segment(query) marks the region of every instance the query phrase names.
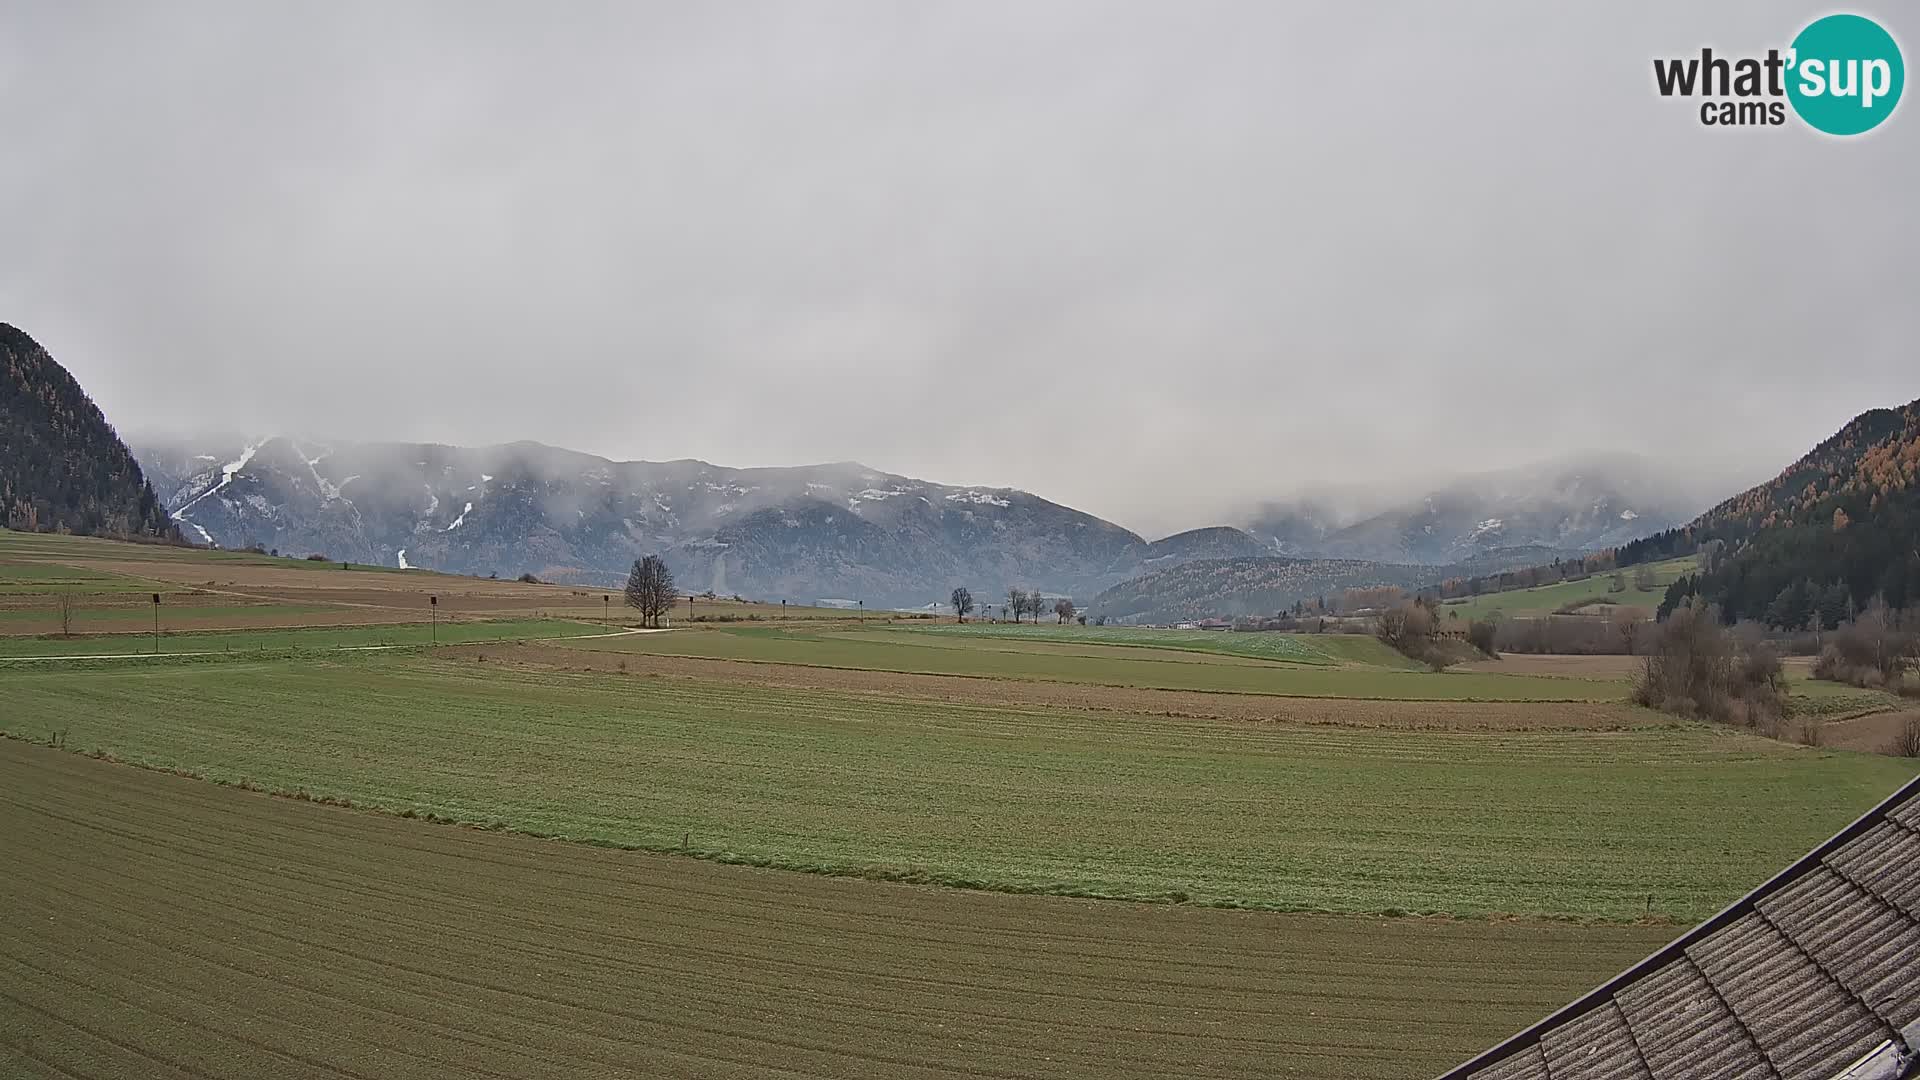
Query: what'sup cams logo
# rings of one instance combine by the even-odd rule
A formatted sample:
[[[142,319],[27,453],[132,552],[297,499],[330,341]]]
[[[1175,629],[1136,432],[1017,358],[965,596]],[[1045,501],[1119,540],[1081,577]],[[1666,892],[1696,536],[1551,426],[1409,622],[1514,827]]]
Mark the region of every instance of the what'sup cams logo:
[[[1854,14],[1834,14],[1818,19],[1801,30],[1786,50],[1769,49],[1764,57],[1727,58],[1703,47],[1699,56],[1653,60],[1655,86],[1662,97],[1703,98],[1698,108],[1699,121],[1706,126],[1783,125],[1789,107],[1808,126],[1829,135],[1848,136],[1865,133],[1885,121],[1899,103],[1904,84],[1904,66],[1900,49],[1891,35],[1873,20]]]

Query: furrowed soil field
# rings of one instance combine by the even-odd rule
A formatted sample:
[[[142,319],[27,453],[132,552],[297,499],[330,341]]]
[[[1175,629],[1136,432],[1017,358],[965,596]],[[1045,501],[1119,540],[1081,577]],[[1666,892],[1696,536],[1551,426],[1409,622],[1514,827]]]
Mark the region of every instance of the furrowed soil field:
[[[887,671],[1152,688],[1359,699],[1529,701],[1619,701],[1627,693],[1624,680],[1586,680],[1469,672],[1436,672],[1356,663],[1291,663],[1195,650],[1048,640],[1043,635],[1024,634],[1018,640],[938,634],[919,629],[861,629],[856,626],[827,629],[730,628],[604,640],[585,647],[617,651]]]
[[[445,827],[293,802],[0,740],[0,912],[0,1073],[13,1078],[131,1076],[162,1078],[539,1076],[810,1077],[1366,1077],[1434,1074],[1653,950],[1672,933],[1664,928],[1321,917],[994,895],[787,874]]]
[[[382,655],[272,663],[155,664],[109,671],[7,671],[6,730],[30,739],[65,730],[68,746],[227,779],[553,835],[788,868],[1027,891],[1352,912],[1538,913],[1628,919],[1646,911],[1687,920],[1714,911],[1892,790],[1908,773],[1903,762],[1842,752],[1813,751],[1714,729],[1512,734],[1339,730],[1007,706],[938,705],[915,699],[694,680],[502,669],[499,663]]]

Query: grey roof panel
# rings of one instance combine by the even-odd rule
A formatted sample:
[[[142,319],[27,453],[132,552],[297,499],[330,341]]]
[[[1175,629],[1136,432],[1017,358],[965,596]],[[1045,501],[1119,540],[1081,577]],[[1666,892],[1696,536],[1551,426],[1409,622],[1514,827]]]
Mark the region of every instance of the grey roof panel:
[[[1609,1001],[1606,1005],[1543,1034],[1540,1044],[1554,1080],[1651,1080],[1651,1074],[1640,1056],[1637,1046],[1617,1003]]]
[[[1760,1049],[1733,1016],[1698,967],[1684,956],[1621,990],[1615,997],[1655,1080],[1772,1080],[1777,1075],[1762,1056]]]
[[[1891,822],[1882,822],[1828,855],[1825,861],[1856,883],[1913,917],[1920,918],[1920,833]]]
[[[1761,914],[1753,913],[1693,945],[1687,951],[1776,1071],[1787,1080],[1831,1080],[1834,1061],[1854,1061],[1891,1035],[1892,1030]]]
[[[1898,1029],[1920,1019],[1920,992],[1916,992],[1916,969],[1920,969],[1920,923],[1859,888],[1824,866],[1759,904],[1759,910],[1891,1027]]]

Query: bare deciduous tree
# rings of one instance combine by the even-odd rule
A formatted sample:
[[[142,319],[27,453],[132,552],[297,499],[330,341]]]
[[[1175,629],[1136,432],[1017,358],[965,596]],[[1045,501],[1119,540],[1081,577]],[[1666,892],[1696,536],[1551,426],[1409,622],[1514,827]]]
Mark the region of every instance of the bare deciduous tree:
[[[675,597],[673,576],[662,558],[657,555],[649,555],[634,563],[625,588],[625,602],[639,611],[644,625],[658,627],[660,618],[669,611]]]
[[[1066,598],[1061,598],[1055,602],[1053,609],[1059,624],[1063,624],[1069,619],[1074,617],[1076,609],[1072,601]]]
[[[1911,758],[1920,757],[1920,716],[1909,716],[1904,719],[1902,727],[1896,734],[1889,750],[1893,755]]]
[[[1610,617],[1613,631],[1620,640],[1625,654],[1630,656],[1635,654],[1635,642],[1642,623],[1641,613],[1639,609],[1625,606],[1614,606]]]
[[[975,602],[969,590],[965,587],[956,587],[952,592],[950,602],[955,611],[958,622],[964,623],[966,615],[972,612],[975,607]]]
[[[1023,614],[1032,614],[1036,623],[1043,608],[1043,600],[1040,593],[1037,589],[1031,591],[1014,588],[1009,593],[1010,608],[1014,613],[1017,622]]]
[[[70,637],[73,611],[73,603],[71,594],[66,592],[59,592],[56,597],[57,611],[61,637]]]

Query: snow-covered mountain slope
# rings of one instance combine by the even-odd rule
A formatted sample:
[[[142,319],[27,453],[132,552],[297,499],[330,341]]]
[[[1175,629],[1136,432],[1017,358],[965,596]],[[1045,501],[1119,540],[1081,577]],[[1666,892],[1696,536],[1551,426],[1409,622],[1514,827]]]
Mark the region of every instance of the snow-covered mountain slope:
[[[873,607],[941,604],[954,586],[965,585],[978,597],[1001,597],[1011,585],[1086,598],[1121,581],[1195,561],[1279,554],[1424,565],[1466,563],[1498,553],[1504,565],[1622,543],[1687,519],[1693,511],[1620,467],[1523,471],[1472,478],[1401,507],[1350,522],[1315,504],[1271,507],[1246,531],[1225,527],[1197,529],[1150,543],[1120,526],[1016,489],[945,485],[875,470],[853,462],[740,470],[694,460],[621,462],[528,442],[478,448],[392,443],[343,443],[275,436],[144,443],[134,453],[184,537],[225,547],[261,546],[284,553],[506,576],[530,571],[545,579],[607,585],[619,583],[636,557],[655,552],[667,557],[681,587],[774,600],[861,599]]]
[[[698,461],[620,462],[528,442],[479,449],[431,445],[333,443],[275,437],[147,445],[136,452],[186,536],[228,547],[249,546],[394,565],[407,564],[464,573],[535,574],[548,579],[613,584],[641,554],[665,554],[682,588],[778,599],[855,598],[876,607],[941,602],[956,584],[993,597],[1015,585],[1088,596],[1163,555],[1127,529],[1018,490],[936,484],[848,463],[782,468],[727,468]]]
[[[1542,560],[1616,546],[1687,521],[1705,504],[1701,495],[1674,485],[1649,462],[1626,454],[1469,476],[1419,497],[1352,519],[1341,518],[1315,503],[1281,503],[1262,508],[1247,531],[1271,546],[1273,554],[1434,565],[1468,561],[1496,550],[1536,548]]]

